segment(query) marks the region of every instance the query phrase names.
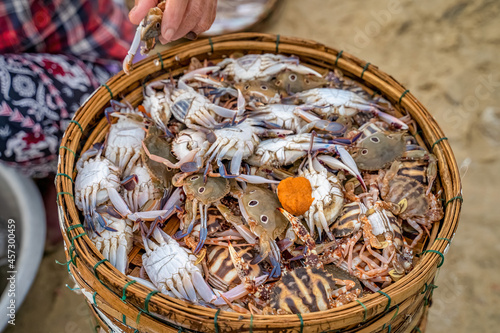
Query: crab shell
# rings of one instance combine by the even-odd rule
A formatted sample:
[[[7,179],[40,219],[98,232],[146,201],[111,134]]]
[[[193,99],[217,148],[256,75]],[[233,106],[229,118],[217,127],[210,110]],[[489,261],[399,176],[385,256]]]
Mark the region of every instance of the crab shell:
[[[388,133],[380,132],[369,136],[359,143],[357,147],[358,149],[353,154],[353,158],[360,170],[374,171],[388,167],[391,163],[402,156],[405,151],[406,144],[404,138],[405,133]]]
[[[272,241],[283,234],[288,225],[288,220],[279,212],[278,208],[281,208],[281,205],[276,194],[266,188],[250,184],[247,184],[247,187],[239,201],[241,211],[250,227],[251,231],[260,237],[266,233]]]
[[[279,102],[281,98],[280,93],[278,89],[273,83],[259,80],[253,80],[248,82],[236,83],[234,86],[235,88],[240,90],[247,101],[251,101],[258,102],[266,104]]]
[[[330,308],[330,304],[333,292],[337,289],[336,282],[331,274],[322,269],[314,268],[304,268],[302,267],[289,272],[284,273],[281,280],[275,286],[272,292],[270,306],[274,309],[280,311],[277,313],[307,313],[320,311],[324,311]]]
[[[195,198],[200,201],[205,205],[208,205],[221,199],[229,193],[230,189],[230,183],[227,179],[219,177],[209,177],[205,180],[202,174],[195,174],[187,177],[180,182],[181,183],[174,184],[175,186],[182,185],[187,198]]]
[[[353,202],[344,205],[341,215],[334,223],[331,227],[332,232],[335,237],[344,237],[349,236],[358,231],[361,226],[360,215],[366,213],[366,207],[360,202]]]
[[[426,187],[416,180],[403,176],[397,175],[389,181],[389,189],[388,193],[382,193],[383,199],[396,205],[400,203],[401,201],[406,199],[407,203],[407,207],[404,211],[400,212],[399,216],[404,219],[415,217],[425,216],[429,212],[430,201],[426,194]]]
[[[225,291],[241,283],[238,273],[232,261],[228,248],[220,246],[216,246],[208,249],[207,260],[209,276],[208,281],[215,288]],[[251,252],[251,248],[247,247],[237,251],[238,255],[246,262],[251,262],[254,258]],[[250,270],[249,278],[255,278],[263,274],[262,268],[257,264],[253,265],[249,264]]]
[[[209,302],[215,299],[212,291],[204,280],[200,270],[195,264],[197,259],[190,250],[180,246],[176,241],[157,227],[154,231],[154,238],[159,245],[154,242],[143,237],[144,245],[147,252],[142,255],[143,266],[151,281],[155,287],[163,293],[169,295],[174,295],[178,298],[183,299],[188,299],[196,303],[200,297],[207,302]]]
[[[112,188],[118,190],[120,186],[120,172],[119,168],[106,158],[99,155],[94,158],[89,159],[84,161],[80,160],[77,166],[78,173],[75,182],[75,204],[80,210],[84,210],[84,203],[90,201],[91,198],[95,198],[95,205],[98,206],[106,202],[109,198],[108,189]],[[83,155],[81,159],[85,157]]]
[[[170,144],[168,141],[161,137],[163,133],[156,127],[152,126],[149,129],[146,137],[143,142],[146,146],[151,154],[154,155],[165,158],[174,163],[178,162],[173,155],[170,150]],[[162,184],[167,187],[169,186],[172,178],[175,173],[175,171],[161,163],[151,160],[147,155],[143,149],[141,149],[141,155],[143,164],[148,171],[151,177],[154,182]]]
[[[310,74],[304,74],[293,71],[289,69],[277,74],[273,82],[276,87],[288,93],[296,93],[311,89],[318,88],[326,86],[328,82],[325,78]]]

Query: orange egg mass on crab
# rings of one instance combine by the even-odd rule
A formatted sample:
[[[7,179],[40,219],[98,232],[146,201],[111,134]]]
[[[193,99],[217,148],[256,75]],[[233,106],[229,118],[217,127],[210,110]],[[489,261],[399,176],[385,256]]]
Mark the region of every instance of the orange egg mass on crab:
[[[309,180],[303,177],[290,177],[283,180],[279,183],[277,192],[279,200],[285,210],[294,215],[302,215],[307,212],[314,200],[312,196],[312,188]]]

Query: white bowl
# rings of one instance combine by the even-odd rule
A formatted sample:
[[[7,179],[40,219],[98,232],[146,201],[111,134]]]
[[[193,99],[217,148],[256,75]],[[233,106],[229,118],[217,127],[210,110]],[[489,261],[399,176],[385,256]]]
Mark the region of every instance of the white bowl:
[[[9,297],[10,282],[3,291],[0,300],[0,331],[4,330],[8,323],[10,310],[8,309],[11,299],[15,299],[15,308],[17,313],[35,278],[43,255],[46,231],[45,213],[42,198],[38,189],[32,180],[21,175],[13,169],[0,163],[0,222],[1,234],[0,244],[2,248],[0,252],[5,255],[7,251],[8,239],[7,227],[11,218],[14,222],[16,231],[15,256],[15,297]],[[8,266],[2,266],[1,269],[6,271],[10,270]]]

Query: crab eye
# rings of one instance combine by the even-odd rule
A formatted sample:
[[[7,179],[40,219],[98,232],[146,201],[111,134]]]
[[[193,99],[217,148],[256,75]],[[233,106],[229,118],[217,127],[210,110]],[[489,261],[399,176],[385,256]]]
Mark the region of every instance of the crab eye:
[[[251,87],[248,85],[247,85],[243,88],[246,90],[247,90]]]
[[[366,155],[368,152],[368,150],[367,149],[363,149],[361,152],[362,155]]]
[[[194,181],[198,179],[199,179],[200,176],[196,175],[197,176],[192,176],[190,179],[190,181]]]
[[[297,77],[295,74],[291,74],[289,77],[290,80],[292,81],[296,81]]]
[[[305,82],[307,84],[311,83],[310,82],[309,79],[305,79],[304,83]]]
[[[371,136],[370,141],[374,143],[379,143],[380,141],[380,139],[376,137],[372,137]]]
[[[158,21],[156,24],[156,28],[160,28],[160,24]]]
[[[198,190],[199,193],[203,193],[205,190],[205,188],[204,187],[200,187]]]
[[[263,223],[267,223],[268,221],[268,216],[265,215],[261,215],[260,217],[260,221]]]
[[[256,200],[252,200],[247,204],[251,207],[254,207],[258,205],[260,203]]]
[[[261,88],[263,90],[268,90],[268,87],[264,85],[262,85]]]

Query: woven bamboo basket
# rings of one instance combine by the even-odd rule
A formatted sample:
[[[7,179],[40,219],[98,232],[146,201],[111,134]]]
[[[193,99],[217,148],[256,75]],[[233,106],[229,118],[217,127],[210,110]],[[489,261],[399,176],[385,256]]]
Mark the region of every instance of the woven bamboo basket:
[[[330,48],[312,41],[273,35],[253,33],[238,33],[182,44],[137,63],[129,76],[121,72],[112,78],[92,95],[77,112],[62,139],[56,184],[61,227],[65,243],[68,271],[78,285],[102,328],[106,331],[141,332],[375,332],[423,332],[434,287],[434,279],[457,228],[462,202],[459,171],[450,145],[433,117],[413,95],[393,78],[376,67],[344,52]],[[410,114],[418,125],[412,126],[410,132],[438,158],[439,175],[437,185],[442,191],[445,215],[442,221],[435,223],[430,235],[423,244],[419,264],[406,276],[378,293],[368,294],[357,301],[332,310],[307,314],[277,316],[245,315],[206,308],[160,294],[147,288],[118,272],[97,250],[86,234],[73,198],[73,182],[77,157],[96,142],[103,142],[109,126],[103,112],[112,98],[120,100],[124,98],[135,106],[142,102],[142,86],[150,81],[182,74],[189,64],[191,57],[219,61],[233,52],[248,53],[279,53],[298,56],[302,62],[323,74],[337,67],[347,76],[359,82],[369,93],[382,95],[395,106],[397,115]],[[173,232],[177,225],[173,222],[166,225],[166,232]]]

